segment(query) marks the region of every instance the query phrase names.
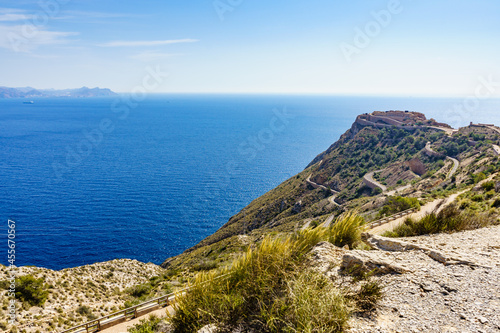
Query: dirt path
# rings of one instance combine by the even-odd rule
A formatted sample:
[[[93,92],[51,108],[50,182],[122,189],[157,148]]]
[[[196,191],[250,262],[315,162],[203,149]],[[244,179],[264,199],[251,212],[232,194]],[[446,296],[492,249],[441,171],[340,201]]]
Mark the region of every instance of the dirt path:
[[[166,317],[166,311],[170,311],[168,312],[172,314],[173,310],[172,306],[169,306],[166,308],[159,309],[148,314],[140,317],[136,318],[130,320],[101,331],[98,332],[109,333],[127,333],[127,329],[134,326],[136,324],[140,323],[141,320],[148,319],[150,315],[154,314],[155,315],[159,317]]]
[[[460,195],[469,190],[464,190],[454,194],[445,199],[437,199],[433,201],[428,203],[421,207],[420,211],[414,213],[394,220],[390,222],[372,229],[369,232],[373,234],[381,234],[387,231],[393,230],[396,227],[403,223],[407,218],[418,219],[422,218],[426,215],[432,213],[439,206],[438,212],[439,211],[454,201]]]

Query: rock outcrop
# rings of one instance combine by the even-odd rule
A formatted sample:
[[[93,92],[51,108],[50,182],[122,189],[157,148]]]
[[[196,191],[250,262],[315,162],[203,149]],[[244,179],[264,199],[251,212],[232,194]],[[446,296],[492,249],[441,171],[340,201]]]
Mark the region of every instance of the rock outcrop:
[[[312,267],[334,278],[351,270],[361,268],[367,271],[373,271],[384,288],[384,295],[376,312],[368,317],[356,317],[352,320],[350,332],[436,332],[500,332],[500,226],[486,228],[450,234],[441,234],[397,239],[363,234],[364,240],[373,250],[359,250],[347,251],[326,243],[319,243],[311,253]]]

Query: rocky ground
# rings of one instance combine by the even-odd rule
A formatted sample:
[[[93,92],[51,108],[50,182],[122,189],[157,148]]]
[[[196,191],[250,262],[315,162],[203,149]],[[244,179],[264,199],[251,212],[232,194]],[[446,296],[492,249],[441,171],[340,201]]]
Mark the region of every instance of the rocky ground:
[[[351,324],[352,328],[350,332],[494,332],[500,332],[500,226],[486,228],[451,234],[444,234],[396,239],[389,239],[378,236],[366,235],[367,241],[375,250],[369,251],[354,251],[344,252],[341,266],[351,266],[357,264],[366,265],[368,269],[376,268],[385,273],[377,277],[384,288],[384,295],[376,312],[366,317],[356,317]]]
[[[487,333],[500,332],[500,225],[481,229],[450,234],[442,234],[396,239],[364,234],[364,240],[373,250],[350,250],[336,247],[329,242],[320,242],[310,253],[308,266],[325,274],[338,283],[340,288],[352,288],[353,276],[345,273],[356,268],[377,272],[371,279],[377,280],[383,288],[383,296],[375,310],[370,313],[354,315],[350,323],[349,333],[398,332],[402,333],[419,332],[439,333],[454,332],[479,332]],[[201,329],[198,333],[212,333],[216,331],[212,324]]]
[[[37,278],[43,278],[49,291],[49,296],[43,307],[23,307],[18,303],[17,315],[18,323],[17,327],[19,331],[32,332],[41,332],[60,331],[88,320],[87,314],[77,312],[78,307],[85,304],[90,310],[92,316],[99,317],[116,311],[123,306],[128,294],[124,291],[129,287],[148,282],[151,277],[158,276],[165,271],[158,266],[150,263],[146,264],[135,260],[121,259],[57,271],[34,267],[21,267],[18,271],[18,276],[30,274]],[[7,332],[11,329],[7,324],[8,298],[4,295],[6,291],[1,291],[2,299],[2,308],[0,312],[0,332]],[[4,266],[0,266],[0,281],[7,280],[7,271]]]
[[[375,269],[378,273],[375,277],[383,287],[384,294],[376,310],[370,314],[353,316],[350,333],[388,332],[500,332],[500,225],[481,229],[450,234],[443,234],[404,238],[388,238],[364,233],[364,241],[373,250],[352,250],[337,248],[330,243],[322,242],[312,250],[310,265],[341,282],[345,282],[345,270],[358,266],[370,271]],[[76,310],[81,305],[87,305],[96,317],[118,310],[127,298],[126,288],[146,282],[152,277],[161,275],[164,271],[158,266],[130,260],[114,260],[112,261],[57,271],[33,267],[22,267],[19,275],[30,274],[37,278],[43,277],[50,291],[49,297],[43,308],[18,309],[20,332],[41,332],[58,331],[88,319]],[[0,315],[0,323],[7,321],[7,297],[2,297],[3,306]],[[4,267],[0,270],[0,281],[7,279],[6,271]],[[9,330],[1,328],[2,333]]]

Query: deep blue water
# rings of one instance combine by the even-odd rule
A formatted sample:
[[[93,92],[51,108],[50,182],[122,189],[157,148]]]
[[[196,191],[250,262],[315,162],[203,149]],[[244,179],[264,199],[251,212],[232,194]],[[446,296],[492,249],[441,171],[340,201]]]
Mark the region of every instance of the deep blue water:
[[[16,264],[38,266],[59,269],[119,258],[129,258],[147,262],[161,263],[166,258],[180,253],[212,233],[251,201],[303,169],[316,155],[324,150],[351,126],[357,114],[375,110],[406,109],[424,112],[431,118],[464,126],[469,120],[500,124],[499,100],[482,101],[478,108],[457,113],[447,112],[464,99],[428,99],[314,96],[152,95],[142,102],[128,105],[123,102],[126,97],[89,99],[35,99],[31,106],[18,99],[0,99],[0,239],[6,251],[0,250],[0,263],[7,264],[7,219],[16,221]]]

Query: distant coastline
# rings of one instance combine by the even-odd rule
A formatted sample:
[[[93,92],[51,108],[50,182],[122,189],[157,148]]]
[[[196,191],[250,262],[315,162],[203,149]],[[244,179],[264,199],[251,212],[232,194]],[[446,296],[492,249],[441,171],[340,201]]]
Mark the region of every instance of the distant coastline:
[[[36,98],[59,97],[86,98],[114,96],[118,94],[107,88],[98,88],[100,87],[93,88],[83,87],[75,89],[64,89],[60,90],[52,89],[37,89],[30,87],[16,88],[4,87],[0,87],[0,99],[13,98]]]

